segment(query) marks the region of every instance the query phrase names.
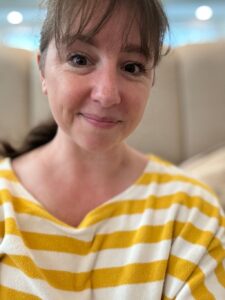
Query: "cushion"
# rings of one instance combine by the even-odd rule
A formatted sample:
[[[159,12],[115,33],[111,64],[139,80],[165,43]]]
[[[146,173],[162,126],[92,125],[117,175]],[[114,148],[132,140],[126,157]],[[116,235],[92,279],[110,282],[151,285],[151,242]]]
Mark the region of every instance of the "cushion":
[[[207,184],[216,192],[223,207],[225,210],[225,145],[223,144],[215,148],[204,153],[202,153],[189,159],[181,164],[180,167],[188,171],[188,173],[199,179]]]

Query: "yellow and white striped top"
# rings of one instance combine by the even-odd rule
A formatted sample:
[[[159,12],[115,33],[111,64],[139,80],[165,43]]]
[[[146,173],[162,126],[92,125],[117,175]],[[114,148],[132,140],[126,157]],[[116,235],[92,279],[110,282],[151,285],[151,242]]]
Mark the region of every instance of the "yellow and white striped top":
[[[151,156],[143,174],[132,186],[106,203],[96,208],[86,216],[78,227],[72,227],[58,220],[46,211],[21,184],[12,169],[10,158],[0,161],[0,300],[4,299],[85,300],[139,300],[178,299],[225,300],[225,219],[214,194],[204,185],[186,175],[176,167]]]

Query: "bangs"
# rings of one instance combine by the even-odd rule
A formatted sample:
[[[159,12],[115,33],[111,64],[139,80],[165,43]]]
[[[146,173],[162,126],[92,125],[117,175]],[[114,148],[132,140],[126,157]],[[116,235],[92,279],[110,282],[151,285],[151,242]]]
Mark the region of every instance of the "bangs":
[[[116,4],[119,0],[107,1],[109,5],[102,5],[104,1],[100,0],[92,1],[88,0],[84,0],[76,1],[76,5],[71,1],[61,1],[60,6],[57,7],[57,17],[58,19],[55,23],[55,41],[57,49],[60,51],[61,47],[69,47],[76,41],[77,37],[82,36],[84,32],[87,40],[91,38],[97,34],[112,15],[115,9]],[[87,30],[87,28],[90,23],[95,25]],[[99,12],[99,7],[101,7],[101,15]],[[67,2],[69,2],[69,6]]]
[[[134,22],[138,23],[141,44],[140,47],[145,56],[153,61],[153,66],[156,66],[159,61],[162,54],[162,48],[165,32],[169,27],[168,22],[161,5],[158,1],[142,0],[69,0],[62,0],[64,1],[51,0],[57,2],[52,13],[53,24],[52,33],[52,38],[54,38],[58,53],[61,55],[63,50],[70,47],[75,42],[77,38],[81,36],[85,33],[85,37],[87,40],[96,35],[107,22],[120,8],[122,6],[127,8],[126,25],[123,35],[123,43],[126,44],[130,31]],[[51,13],[50,8],[47,13]],[[90,27],[90,24],[95,24]]]

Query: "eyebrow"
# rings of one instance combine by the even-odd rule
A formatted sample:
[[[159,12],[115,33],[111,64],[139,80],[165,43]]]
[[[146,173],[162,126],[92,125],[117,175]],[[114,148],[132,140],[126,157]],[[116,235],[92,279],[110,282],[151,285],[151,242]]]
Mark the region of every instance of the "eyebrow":
[[[129,44],[125,45],[125,46],[121,48],[122,52],[130,53],[134,53],[136,54],[143,55],[147,60],[148,58],[148,56],[142,47],[138,45],[134,44]]]
[[[122,45],[121,50],[123,52],[128,53],[132,53],[144,56],[147,60],[149,57],[149,56],[144,49],[140,46],[136,44],[125,44],[127,45]],[[77,35],[75,41],[77,40],[84,43],[88,44],[92,46],[97,47],[97,43],[95,39],[94,38],[87,35],[82,34],[78,34],[80,35]]]
[[[82,34],[78,34],[80,35],[76,35],[76,37],[75,41],[77,40],[82,42],[85,43],[89,44],[96,47],[97,45],[97,44],[93,37]]]

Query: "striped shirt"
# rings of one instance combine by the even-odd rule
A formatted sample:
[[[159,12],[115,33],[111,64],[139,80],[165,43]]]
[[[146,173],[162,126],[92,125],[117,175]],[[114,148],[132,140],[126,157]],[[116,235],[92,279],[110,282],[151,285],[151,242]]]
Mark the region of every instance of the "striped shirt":
[[[10,158],[3,159],[0,163],[0,300],[8,299],[81,300],[91,299],[104,300],[131,300],[206,299],[225,299],[225,220],[224,215],[213,192],[208,187],[187,175],[178,168],[152,155],[143,173],[135,183],[123,192],[88,213],[76,228],[62,222],[46,211],[36,199],[21,184],[12,169]]]

